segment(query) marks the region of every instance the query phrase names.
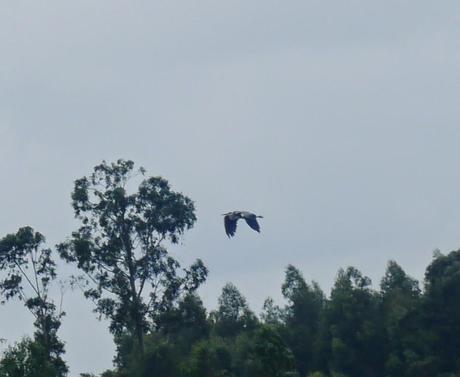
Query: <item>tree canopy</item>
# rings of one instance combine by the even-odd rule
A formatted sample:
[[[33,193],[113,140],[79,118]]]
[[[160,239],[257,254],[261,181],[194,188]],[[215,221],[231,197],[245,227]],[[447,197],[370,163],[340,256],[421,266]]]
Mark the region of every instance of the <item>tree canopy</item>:
[[[42,247],[45,241],[44,236],[30,227],[22,227],[15,233],[7,235],[0,240],[0,294],[2,303],[15,298],[19,298],[34,317],[34,324],[36,329],[33,340],[25,340],[13,348],[9,349],[2,366],[8,369],[14,376],[12,363],[7,361],[19,358],[29,365],[22,371],[26,375],[32,375],[38,373],[34,366],[40,360],[43,369],[55,376],[64,376],[68,369],[61,356],[64,352],[64,345],[57,335],[64,312],[57,308],[53,300],[49,295],[50,286],[57,276],[55,263],[51,249]],[[39,355],[44,356],[41,362]]]
[[[146,173],[144,168],[135,169],[132,161],[119,160],[110,164],[105,162],[95,167],[92,175],[76,180],[72,194],[72,203],[76,218],[81,221],[81,226],[73,232],[70,240],[58,246],[62,258],[69,262],[74,262],[85,275],[76,282],[84,285],[84,295],[95,302],[95,310],[111,320],[110,331],[119,336],[126,331],[136,335],[141,352],[144,348],[144,334],[153,328],[149,318],[154,320],[163,313],[174,306],[181,294],[195,291],[207,276],[207,269],[199,259],[187,269],[181,269],[178,261],[168,254],[165,242],[177,243],[184,231],[191,228],[196,220],[194,205],[192,200],[180,193],[171,190],[169,183],[162,177],[144,177]],[[137,185],[134,181],[139,175],[143,178]]]
[[[460,249],[444,255],[437,251],[426,270],[422,284],[408,275],[396,261],[389,261],[379,285],[373,286],[370,278],[353,266],[339,269],[329,294],[324,293],[318,284],[305,278],[304,271],[292,265],[286,266],[284,280],[280,289],[284,301],[278,304],[270,297],[266,299],[260,315],[255,314],[239,287],[230,282],[225,284],[213,310],[208,311],[197,290],[206,281],[208,270],[200,259],[184,269],[168,251],[196,222],[194,203],[189,197],[173,190],[166,178],[150,176],[128,159],[111,163],[103,162],[95,167],[92,173],[76,180],[71,195],[74,214],[79,224],[74,233],[54,249],[45,247],[45,237],[27,225],[0,239],[0,302],[6,307],[11,300],[21,300],[31,315],[35,328],[34,335],[9,344],[0,357],[0,377],[65,377],[69,371],[63,359],[65,344],[57,335],[65,312],[52,293],[64,262],[75,268],[71,286],[81,288],[85,298],[92,300],[97,313],[108,318],[116,347],[113,368],[102,373],[101,377],[453,377],[460,376]],[[82,373],[80,377],[97,377],[90,373]],[[54,257],[58,254],[63,259],[60,264]]]

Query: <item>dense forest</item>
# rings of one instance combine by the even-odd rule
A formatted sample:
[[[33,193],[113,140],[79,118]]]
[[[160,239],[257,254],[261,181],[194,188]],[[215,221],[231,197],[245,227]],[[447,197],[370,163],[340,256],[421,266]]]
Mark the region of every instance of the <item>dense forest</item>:
[[[370,279],[354,267],[340,268],[328,297],[315,282],[307,282],[299,269],[291,265],[287,266],[281,290],[286,304],[281,307],[268,297],[259,316],[252,311],[242,293],[230,282],[223,287],[216,310],[207,312],[196,290],[206,281],[208,271],[201,259],[184,268],[168,253],[167,245],[179,242],[181,235],[196,222],[193,200],[172,190],[168,182],[160,177],[147,177],[144,168],[136,169],[132,161],[119,160],[114,163],[101,162],[88,177],[76,179],[71,197],[74,214],[80,225],[65,241],[52,248],[47,247],[43,235],[27,226],[0,238],[0,292],[2,304],[7,305],[10,300],[21,300],[34,319],[35,334],[9,346],[0,358],[0,377],[61,377],[70,374],[64,359],[65,345],[59,336],[59,329],[65,318],[64,309],[50,293],[60,280],[59,265],[64,262],[75,266],[75,275],[68,283],[94,303],[94,311],[109,320],[109,329],[116,345],[113,370],[104,371],[102,377],[358,377],[460,377],[460,250],[445,255],[436,252],[421,284],[406,274],[395,261],[389,261],[378,290],[373,288]]]

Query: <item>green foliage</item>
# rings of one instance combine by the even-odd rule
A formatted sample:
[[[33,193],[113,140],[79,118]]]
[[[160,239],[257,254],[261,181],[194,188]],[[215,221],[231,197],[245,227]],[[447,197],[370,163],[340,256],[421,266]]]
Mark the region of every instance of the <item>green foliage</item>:
[[[157,333],[153,333],[145,335],[145,348],[143,353],[141,353],[138,343],[132,335],[128,334],[116,338],[117,348],[117,356],[115,360],[117,367],[117,371],[106,371],[103,375],[112,377],[143,377],[158,376],[171,377],[180,376],[180,362],[182,355],[175,343],[170,341],[165,337]]]
[[[314,372],[308,375],[307,377],[327,377],[326,375],[321,372],[317,371],[315,372]]]
[[[108,370],[106,371],[104,371],[101,375],[101,377],[115,377],[119,376],[119,373],[115,372],[117,371]]]
[[[222,288],[222,293],[218,300],[218,309],[210,314],[213,321],[216,334],[225,337],[230,337],[235,336],[245,330],[252,330],[257,325],[257,319],[253,312],[249,308],[245,298],[233,284],[228,283]]]
[[[219,298],[217,309],[208,314],[196,290],[205,281],[208,271],[200,259],[185,269],[168,253],[166,245],[178,243],[181,237],[196,221],[194,204],[188,197],[173,191],[166,180],[160,177],[146,177],[144,168],[135,169],[132,161],[119,160],[111,165],[104,162],[96,167],[90,176],[76,180],[72,194],[72,206],[80,225],[68,241],[57,246],[64,261],[75,264],[82,275],[73,280],[95,304],[95,311],[109,319],[116,346],[114,369],[105,371],[100,377],[452,377],[460,375],[460,250],[444,255],[437,251],[425,274],[424,290],[394,261],[389,262],[378,291],[371,288],[371,280],[354,267],[339,270],[329,298],[315,282],[307,283],[299,269],[288,265],[281,290],[286,304],[280,308],[272,299],[266,299],[259,321],[238,289],[231,282],[225,285]],[[0,300],[3,305],[14,299],[22,300],[35,319],[35,335],[9,346],[0,358],[0,377],[64,377],[68,368],[62,359],[64,345],[57,335],[63,314],[48,294],[58,274],[52,251],[44,247],[44,237],[28,226],[0,239]],[[90,373],[81,373],[80,377],[96,377]]]
[[[231,349],[230,345],[219,337],[215,337],[208,340],[197,343],[192,350],[189,365],[189,369],[190,377],[232,377],[236,376],[232,372],[232,362]]]
[[[173,307],[182,294],[195,291],[207,276],[207,269],[199,259],[189,269],[181,269],[178,261],[169,255],[164,245],[166,240],[176,244],[184,231],[191,228],[196,220],[193,202],[187,197],[171,190],[168,182],[160,177],[150,177],[142,179],[134,193],[129,193],[129,187],[135,187],[134,179],[145,174],[143,167],[135,171],[133,161],[118,160],[116,163],[108,164],[104,162],[94,168],[94,172],[89,176],[76,180],[72,197],[72,203],[76,218],[82,222],[80,228],[72,234],[71,240],[59,246],[60,254],[66,261],[76,263],[78,268],[86,275],[75,282],[83,286],[85,297],[94,300],[97,311],[111,320],[110,329],[117,336],[127,331],[136,335],[142,353],[145,333],[151,328],[148,318],[155,320]]]
[[[433,359],[436,369],[445,374],[449,373],[460,372],[460,355],[458,351],[460,348],[460,250],[454,251],[447,255],[438,255],[428,267],[425,276],[425,293],[423,302],[422,315],[423,323],[430,335],[426,338],[429,345],[428,356]]]
[[[5,377],[55,377],[63,375],[61,368],[48,358],[47,351],[39,342],[26,338],[12,346],[8,347],[0,361],[0,376]]]
[[[317,338],[320,325],[320,319],[324,309],[325,301],[325,297],[319,286],[313,282],[311,286],[306,283],[300,271],[290,264],[286,270],[285,281],[282,286],[282,292],[288,303],[284,311],[285,315],[285,327],[283,331],[284,337],[295,357],[295,361],[300,375],[305,375],[308,370],[316,369],[319,363],[320,353],[319,344]]]
[[[267,298],[264,302],[262,312],[260,316],[261,319],[265,324],[277,327],[281,325],[285,319],[285,311],[275,304],[273,298]]]
[[[380,310],[383,317],[383,323],[385,335],[385,341],[386,355],[385,366],[388,376],[400,376],[409,375],[409,372],[421,351],[419,346],[421,338],[420,329],[413,326],[418,326],[420,322],[416,318],[420,303],[420,297],[421,293],[417,281],[407,276],[401,267],[395,261],[389,261],[385,275],[381,281],[381,306]]]
[[[158,321],[158,330],[170,339],[174,339],[176,346],[180,348],[181,352],[188,353],[195,342],[208,337],[210,330],[210,325],[208,321],[206,311],[200,298],[195,294],[189,293],[181,299],[176,308],[174,308],[163,314]]]
[[[36,304],[32,301],[47,294],[49,283],[56,277],[55,264],[51,257],[51,250],[47,249],[42,249],[41,246],[44,241],[44,236],[39,233],[34,231],[31,227],[22,227],[14,234],[9,234],[0,240],[0,270],[5,272],[6,276],[0,282],[0,288],[2,292],[2,303],[12,298],[17,297],[27,302],[33,307],[39,307],[40,303]],[[27,287],[31,289],[35,295],[34,298],[28,299],[24,287],[23,280],[26,280]],[[26,271],[33,268],[33,272]]]
[[[14,298],[19,298],[34,317],[36,330],[34,337],[34,342],[21,342],[16,349],[12,349],[10,355],[25,355],[26,350],[28,354],[27,359],[37,361],[38,354],[44,357],[42,364],[46,366],[51,365],[56,376],[63,376],[67,374],[67,367],[61,356],[64,352],[64,345],[57,336],[57,332],[61,324],[61,319],[64,314],[61,310],[59,313],[53,301],[49,296],[50,285],[56,278],[56,265],[52,257],[52,250],[41,247],[45,240],[43,235],[35,231],[30,227],[22,227],[14,234],[9,234],[0,240],[0,278],[0,292],[2,304]]]
[[[350,267],[345,270],[340,270],[331,293],[331,298],[326,307],[326,321],[328,326],[330,341],[330,369],[335,372],[357,377],[361,376],[365,377],[380,376],[383,368],[383,354],[382,350],[383,338],[379,308],[379,298],[370,288],[371,281],[355,268]]]
[[[104,372],[101,377],[348,377],[447,377],[459,375],[458,339],[460,335],[458,323],[460,293],[458,289],[460,272],[460,252],[453,252],[446,256],[438,254],[428,268],[425,277],[425,293],[421,292],[417,281],[408,276],[395,261],[389,262],[378,292],[371,289],[371,280],[352,267],[339,271],[328,300],[316,283],[308,284],[298,269],[288,265],[282,291],[287,305],[281,309],[271,300],[266,300],[260,322],[251,310],[245,298],[234,285],[229,283],[224,286],[216,310],[208,315],[198,295],[191,291],[179,296],[175,303],[155,317],[155,326],[145,336],[144,353],[135,335],[128,328],[115,336],[117,351],[114,370]],[[40,340],[29,340],[8,349],[0,363],[0,376],[10,377],[23,376],[57,376],[55,366],[44,357],[45,351]]]
[[[259,377],[279,377],[292,376],[295,371],[295,366],[294,357],[291,350],[287,346],[279,334],[267,326],[263,326],[255,332],[247,355],[248,371],[248,376]]]

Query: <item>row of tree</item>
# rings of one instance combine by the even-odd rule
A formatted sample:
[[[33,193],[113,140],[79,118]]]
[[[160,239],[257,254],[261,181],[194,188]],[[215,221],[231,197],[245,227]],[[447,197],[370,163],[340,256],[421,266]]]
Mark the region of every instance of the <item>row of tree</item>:
[[[394,261],[389,262],[378,291],[372,288],[370,279],[353,267],[339,271],[328,298],[315,282],[307,283],[299,270],[292,266],[287,267],[282,293],[287,303],[281,308],[268,298],[259,317],[252,312],[242,294],[230,282],[223,289],[216,309],[208,314],[196,292],[209,273],[200,259],[185,269],[167,253],[166,243],[177,243],[183,232],[192,227],[196,220],[193,202],[182,194],[172,191],[167,181],[158,177],[145,177],[145,169],[135,169],[132,161],[120,160],[111,164],[104,162],[96,167],[91,175],[77,180],[72,193],[72,205],[80,226],[68,239],[52,250],[44,246],[44,236],[27,226],[0,239],[0,292],[3,304],[14,298],[20,298],[35,319],[35,334],[9,347],[0,360],[0,377],[62,377],[69,373],[63,358],[65,344],[59,339],[58,331],[65,313],[49,292],[57,280],[56,253],[65,261],[75,265],[80,273],[71,279],[71,284],[81,289],[85,297],[94,302],[95,311],[108,318],[116,346],[113,370],[104,372],[101,377],[324,377],[328,376],[341,377],[449,377],[460,376],[460,250],[444,255],[437,253],[426,271],[423,289]]]
[[[287,304],[279,308],[270,298],[265,301],[262,313],[258,317],[251,311],[243,295],[230,283],[225,285],[218,300],[218,308],[208,314],[198,296],[194,293],[185,295],[176,306],[156,319],[156,330],[147,334],[145,352],[140,354],[131,334],[117,338],[116,369],[104,373],[103,377],[159,376],[172,377],[403,377],[460,377],[460,250],[446,255],[436,254],[426,271],[423,293],[417,281],[407,275],[396,262],[390,260],[378,290],[372,289],[370,279],[353,267],[339,270],[328,299],[316,283],[307,283],[299,270],[291,265],[287,267],[281,290]]]
[[[307,284],[299,270],[292,266],[287,267],[282,291],[287,303],[283,308],[277,306],[268,298],[259,318],[251,311],[245,299],[234,285],[229,283],[223,288],[217,309],[208,314],[196,293],[186,293],[175,304],[152,320],[150,329],[146,331],[142,348],[133,330],[125,330],[114,335],[117,348],[114,370],[103,373],[103,377],[152,376],[178,377],[237,376],[265,377],[278,376],[364,376],[402,376],[451,377],[458,376],[460,371],[460,251],[455,251],[446,256],[438,254],[426,270],[425,289],[422,293],[417,282],[408,276],[396,262],[389,262],[378,292],[371,288],[369,279],[352,267],[339,271],[329,299],[315,283]],[[7,351],[0,363],[0,376],[42,376],[65,375],[65,369],[56,374],[63,362],[47,365],[42,336],[18,344]]]

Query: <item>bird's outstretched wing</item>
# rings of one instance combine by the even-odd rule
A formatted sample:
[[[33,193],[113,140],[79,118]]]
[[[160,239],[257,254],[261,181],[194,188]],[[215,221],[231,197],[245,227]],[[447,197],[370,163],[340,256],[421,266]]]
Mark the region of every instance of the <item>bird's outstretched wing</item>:
[[[224,221],[225,229],[227,236],[230,237],[234,236],[237,226],[237,219],[231,219],[228,215],[224,217]]]
[[[260,227],[258,222],[257,221],[256,217],[250,216],[252,217],[245,217],[245,219],[248,225],[254,230],[260,233]]]

